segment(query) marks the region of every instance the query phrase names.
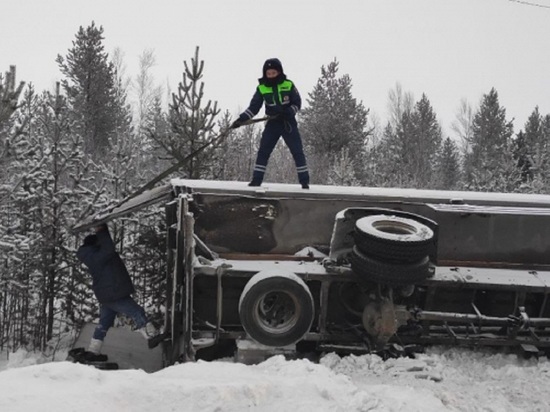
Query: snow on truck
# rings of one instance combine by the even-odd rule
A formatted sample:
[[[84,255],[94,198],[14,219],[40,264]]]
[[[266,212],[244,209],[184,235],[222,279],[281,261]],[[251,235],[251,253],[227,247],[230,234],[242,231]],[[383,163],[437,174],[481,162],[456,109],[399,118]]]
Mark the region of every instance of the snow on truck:
[[[433,344],[506,347],[533,356],[550,350],[550,196],[537,195],[352,187],[314,186],[308,191],[286,184],[267,184],[259,188],[248,188],[245,183],[174,179],[167,185],[148,190],[108,211],[91,217],[73,228],[77,231],[120,217],[156,202],[165,201],[168,247],[165,328],[171,332],[171,339],[163,343],[162,366],[181,361],[220,356],[234,350],[237,359],[249,363],[275,353],[295,354],[327,351],[362,353],[379,351],[401,354],[412,348]]]

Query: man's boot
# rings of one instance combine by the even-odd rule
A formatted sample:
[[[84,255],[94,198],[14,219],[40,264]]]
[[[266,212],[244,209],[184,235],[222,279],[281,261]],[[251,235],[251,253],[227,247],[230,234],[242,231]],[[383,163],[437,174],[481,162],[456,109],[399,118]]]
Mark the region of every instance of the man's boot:
[[[261,180],[253,178],[249,184],[248,185],[248,186],[253,187],[257,187],[261,186],[262,182]]]
[[[108,357],[100,353],[103,344],[102,340],[92,338],[88,347],[88,349],[79,359],[85,362],[103,362],[107,361]]]
[[[159,334],[158,330],[155,325],[151,322],[147,322],[146,325],[139,329],[138,330],[138,331],[144,338],[148,340],[153,337],[154,337]]]
[[[149,349],[151,349],[159,345],[161,342],[169,337],[169,334],[165,333],[161,333],[157,328],[152,322],[148,322],[146,325],[138,330],[147,341]]]

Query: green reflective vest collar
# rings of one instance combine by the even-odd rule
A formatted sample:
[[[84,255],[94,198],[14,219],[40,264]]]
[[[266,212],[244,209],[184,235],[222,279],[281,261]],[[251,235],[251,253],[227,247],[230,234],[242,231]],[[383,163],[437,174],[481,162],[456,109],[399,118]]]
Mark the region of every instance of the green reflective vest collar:
[[[293,85],[292,81],[288,80],[284,80],[283,82],[277,85],[278,91],[279,102],[282,103],[283,99],[282,98],[282,92],[289,92],[291,89]],[[265,84],[260,84],[258,87],[259,92],[261,93],[265,100],[265,96],[269,94],[273,94],[273,87],[264,85]]]

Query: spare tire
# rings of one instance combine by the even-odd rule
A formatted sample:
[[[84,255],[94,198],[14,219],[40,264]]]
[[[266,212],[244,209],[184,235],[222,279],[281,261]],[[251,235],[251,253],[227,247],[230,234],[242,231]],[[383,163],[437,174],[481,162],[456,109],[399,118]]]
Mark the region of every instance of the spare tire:
[[[416,262],[408,263],[397,263],[378,260],[364,254],[355,246],[350,256],[351,269],[363,280],[394,286],[400,286],[413,284],[424,280],[433,275],[433,268],[430,264],[429,257],[425,256]]]
[[[371,215],[357,220],[355,226],[355,243],[360,252],[376,259],[393,262],[416,262],[423,258],[429,254],[433,243],[434,233],[432,229],[425,225],[412,219],[395,216],[385,215]]]
[[[241,295],[239,303],[239,315],[243,328],[252,339],[261,344],[274,347],[281,347],[293,344],[300,340],[310,330],[314,316],[314,301],[309,289],[303,280],[293,273],[267,272],[260,272],[252,277],[246,285]]]

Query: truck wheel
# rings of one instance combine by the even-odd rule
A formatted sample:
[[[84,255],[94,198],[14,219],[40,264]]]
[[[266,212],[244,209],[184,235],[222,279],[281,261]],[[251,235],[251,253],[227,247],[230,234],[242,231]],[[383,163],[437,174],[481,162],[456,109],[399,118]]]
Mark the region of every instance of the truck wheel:
[[[372,215],[357,220],[355,227],[355,240],[357,248],[364,254],[383,261],[400,262],[417,262],[429,254],[432,245],[434,234],[432,230],[427,226],[412,219],[386,215]]]
[[[241,295],[239,303],[239,314],[242,325],[249,336],[257,342],[266,346],[281,347],[293,344],[299,340],[310,330],[314,315],[314,304],[311,292],[303,280],[293,273],[267,272],[260,272],[252,277],[246,285]]]
[[[395,286],[409,285],[424,280],[433,275],[433,269],[429,263],[429,257],[425,256],[417,261],[410,263],[397,263],[378,260],[364,254],[355,246],[350,256],[352,270],[364,280]]]

